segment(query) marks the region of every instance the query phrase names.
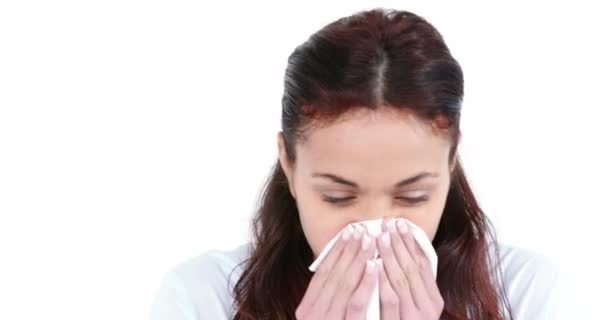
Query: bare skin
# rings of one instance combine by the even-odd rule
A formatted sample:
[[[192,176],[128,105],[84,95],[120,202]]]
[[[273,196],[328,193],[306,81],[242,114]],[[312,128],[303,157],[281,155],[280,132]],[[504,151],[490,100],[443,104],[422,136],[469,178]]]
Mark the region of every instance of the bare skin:
[[[308,133],[306,140],[296,144],[296,163],[290,163],[285,152],[282,131],[278,135],[278,146],[281,165],[288,178],[290,191],[295,198],[306,239],[316,257],[330,239],[347,225],[354,222],[385,217],[406,218],[422,228],[430,239],[434,238],[445,204],[450,182],[449,141],[426,123],[406,113],[399,113],[386,108],[374,111],[358,110],[327,126],[314,129]],[[344,252],[333,253],[338,261],[320,266],[320,270],[334,270],[315,273],[297,314],[299,319],[309,319],[307,311],[315,309],[313,318],[324,319],[336,315],[341,319],[361,319],[358,312],[348,311],[358,307],[358,299],[372,292],[366,285],[369,277],[380,276],[382,319],[437,319],[444,305],[434,280],[427,277],[429,271],[419,259],[415,246],[407,245],[407,236],[396,231],[394,235],[388,231],[391,246],[383,247],[382,236],[372,240],[380,252],[382,263],[366,266],[368,259],[351,259],[349,254],[344,256],[351,260],[341,262]],[[335,297],[328,299],[330,308],[312,307],[328,285],[346,286],[350,290],[338,290]],[[359,272],[338,272],[350,265]]]

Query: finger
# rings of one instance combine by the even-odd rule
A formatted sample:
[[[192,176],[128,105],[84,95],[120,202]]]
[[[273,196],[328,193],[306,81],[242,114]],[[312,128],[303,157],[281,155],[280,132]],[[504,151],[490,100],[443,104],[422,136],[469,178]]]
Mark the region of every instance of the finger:
[[[316,300],[319,296],[322,289],[329,276],[330,272],[346,246],[350,241],[355,231],[350,224],[341,231],[341,237],[337,240],[326,257],[321,263],[312,278],[304,296],[296,312],[300,314],[308,314]]]
[[[397,226],[395,220],[388,220],[386,226],[388,234],[389,233],[391,240],[391,244],[394,250],[395,255],[399,264],[404,271],[405,267],[412,263],[415,263],[400,233],[397,232]],[[400,219],[399,222],[403,222]]]
[[[388,231],[387,226],[389,221],[394,218],[388,217],[383,217],[381,225],[381,232],[385,232]]]
[[[388,228],[394,253],[401,268],[406,277],[410,287],[410,291],[415,304],[419,310],[431,310],[433,305],[432,304],[430,296],[421,276],[417,262],[414,257],[415,248],[408,249],[404,238],[407,238],[407,233],[405,234],[397,232],[397,221],[391,220],[388,224]],[[406,231],[402,226],[399,231]],[[404,223],[403,219],[398,221]]]
[[[388,279],[393,289],[399,298],[400,304],[400,311],[403,318],[407,314],[415,312],[417,309],[414,303],[410,290],[410,286],[405,274],[401,268],[393,251],[390,235],[388,232],[383,232],[379,238],[378,245],[381,257],[383,261],[385,271]]]
[[[346,313],[346,319],[351,320],[364,320],[367,313],[367,308],[378,277],[378,269],[375,263],[369,260],[366,263],[365,271],[362,279],[352,296],[348,305]],[[330,317],[327,319],[343,319],[341,318],[334,318]]]
[[[352,296],[362,280],[362,276],[364,276],[366,265],[375,250],[375,241],[367,234],[365,234],[361,242],[361,248],[353,261],[347,268],[337,290],[333,300],[327,313],[327,319],[343,319]]]
[[[400,236],[411,255],[416,262],[420,269],[426,271],[433,277],[434,277],[430,268],[431,268],[428,259],[420,246],[413,236],[409,229],[409,226],[402,220],[397,221],[397,227]]]
[[[351,286],[350,282],[354,280],[348,276],[348,268],[351,264],[361,248],[364,229],[359,226],[355,226],[352,237],[333,267],[329,272],[327,279],[322,288],[317,300],[315,302],[312,307],[318,312],[325,314],[327,313],[335,295],[346,286]]]
[[[391,286],[382,262],[382,259],[377,259],[376,261],[378,272],[379,282],[380,304],[380,313],[382,319],[399,319],[400,317],[399,298]]]
[[[442,305],[443,301],[431,268],[431,264],[419,245],[413,237],[407,225],[404,221],[400,220],[397,226],[402,239],[411,254],[412,252],[414,260],[418,266],[422,280],[430,299],[434,305]]]

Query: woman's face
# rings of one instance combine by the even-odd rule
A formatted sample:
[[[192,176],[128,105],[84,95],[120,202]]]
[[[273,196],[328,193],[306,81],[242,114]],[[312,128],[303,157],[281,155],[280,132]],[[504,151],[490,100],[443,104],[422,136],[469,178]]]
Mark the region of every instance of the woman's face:
[[[406,218],[422,228],[430,239],[434,238],[444,207],[450,183],[449,142],[446,137],[432,131],[429,125],[406,114],[384,109],[374,111],[360,109],[326,127],[313,129],[307,135],[307,140],[296,144],[296,164],[288,163],[281,132],[278,137],[281,164],[288,178],[291,192],[296,201],[304,233],[316,258],[326,243],[346,225],[353,222],[390,216]]]

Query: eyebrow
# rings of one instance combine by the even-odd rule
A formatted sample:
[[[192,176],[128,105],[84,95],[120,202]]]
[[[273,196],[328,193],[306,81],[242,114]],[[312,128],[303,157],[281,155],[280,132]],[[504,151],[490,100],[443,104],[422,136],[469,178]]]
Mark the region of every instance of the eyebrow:
[[[439,175],[436,173],[426,172],[422,172],[410,177],[402,180],[396,183],[393,187],[394,189],[406,186],[414,183],[428,177],[436,177]],[[310,176],[315,177],[326,178],[338,183],[350,186],[355,188],[359,188],[358,184],[354,182],[333,174],[327,173],[314,173]]]

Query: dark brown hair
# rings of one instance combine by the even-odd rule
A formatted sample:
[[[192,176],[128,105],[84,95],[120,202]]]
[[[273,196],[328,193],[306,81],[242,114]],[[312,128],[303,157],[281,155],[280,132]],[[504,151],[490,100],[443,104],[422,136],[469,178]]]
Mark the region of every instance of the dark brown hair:
[[[490,245],[496,242],[492,225],[479,206],[468,183],[456,151],[460,136],[459,124],[464,82],[461,67],[451,54],[439,32],[423,18],[410,12],[377,8],[369,11],[362,11],[329,24],[313,35],[289,56],[284,82],[284,94],[282,100],[282,127],[289,161],[296,162],[295,143],[305,138],[306,130],[322,123],[328,123],[356,108],[376,109],[382,106],[410,112],[446,134],[452,141],[450,160],[454,165],[445,207],[436,235],[432,242],[438,256],[437,283],[445,303],[441,319],[505,319],[511,312],[501,280],[497,246]],[[253,232],[252,252],[234,289],[236,313],[233,320],[295,319],[294,313],[306,290],[312,274],[306,267],[312,262],[313,255],[302,230],[295,200],[290,193],[286,176],[277,160],[262,193],[252,226]]]

